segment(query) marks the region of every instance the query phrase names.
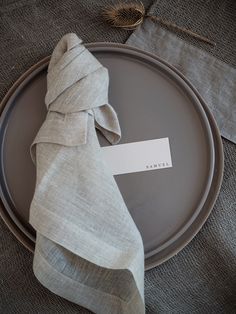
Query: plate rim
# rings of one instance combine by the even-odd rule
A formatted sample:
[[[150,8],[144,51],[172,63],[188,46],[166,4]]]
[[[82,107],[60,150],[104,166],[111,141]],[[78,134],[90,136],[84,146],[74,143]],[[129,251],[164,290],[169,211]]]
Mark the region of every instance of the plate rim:
[[[174,67],[164,60],[151,53],[142,50],[125,44],[105,42],[97,42],[86,44],[86,48],[107,48],[111,47],[132,50],[150,57],[151,58],[166,66],[176,74],[183,81],[187,84],[188,88],[192,91],[199,101],[207,117],[207,120],[213,120],[209,122],[213,140],[214,149],[217,142],[218,157],[218,166],[219,168],[215,190],[213,197],[211,196],[211,203],[207,210],[204,210],[205,214],[198,226],[192,234],[187,240],[183,241],[182,245],[178,245],[176,249],[172,251],[164,257],[159,259],[159,261],[153,262],[153,260],[160,253],[157,253],[147,258],[145,262],[146,270],[154,267],[169,259],[182,249],[191,241],[201,228],[210,214],[216,199],[219,193],[223,175],[223,148],[220,135],[214,119],[209,109],[196,89],[192,85],[185,76]],[[51,56],[47,56],[32,66],[20,76],[8,91],[0,104],[0,109],[1,121],[3,111],[9,100],[20,85],[35,71],[48,63]],[[29,245],[28,241],[25,241],[30,239],[25,235],[23,236],[19,226],[15,225],[12,219],[6,211],[7,211],[1,203],[0,206],[0,215],[10,230],[26,248],[33,252],[33,242]],[[209,192],[206,198],[206,202],[208,200],[213,183],[213,181],[211,181]],[[215,171],[213,169],[213,180],[214,180]],[[202,211],[202,209],[200,209],[199,216]],[[198,217],[196,217],[193,222],[194,223]],[[179,237],[181,238],[185,233],[185,232]],[[215,151],[214,156],[217,155]],[[192,227],[190,225],[188,229]]]

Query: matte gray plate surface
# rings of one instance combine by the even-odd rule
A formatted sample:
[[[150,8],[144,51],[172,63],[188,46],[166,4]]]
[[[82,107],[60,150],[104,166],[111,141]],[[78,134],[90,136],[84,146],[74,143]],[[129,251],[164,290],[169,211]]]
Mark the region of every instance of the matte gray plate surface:
[[[128,208],[142,235],[146,254],[146,268],[152,267],[171,257],[188,243],[198,231],[211,211],[219,190],[223,171],[223,157],[220,137],[214,121],[203,101],[191,85],[174,69],[160,59],[133,48],[122,45],[103,43],[87,45],[103,65],[108,68],[110,77],[109,98],[112,105],[118,114],[122,132],[122,139],[120,143],[126,143],[168,137],[170,142],[173,167],[166,169],[120,175],[115,177]],[[46,89],[46,74],[48,57],[33,67],[22,77],[18,80],[3,101],[0,131],[0,175],[1,197],[3,204],[1,214],[8,225],[25,246],[33,250],[35,238],[35,232],[28,223],[29,209],[35,186],[35,168],[30,157],[29,149],[32,142],[45,117],[46,111],[44,100]],[[101,145],[109,144],[99,135]]]

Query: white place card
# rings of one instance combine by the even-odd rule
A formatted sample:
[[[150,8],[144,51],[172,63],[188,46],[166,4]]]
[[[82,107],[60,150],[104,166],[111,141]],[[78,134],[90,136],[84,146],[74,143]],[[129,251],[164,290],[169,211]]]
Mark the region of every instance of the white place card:
[[[113,175],[123,174],[136,172],[149,171],[166,168],[172,167],[172,162],[170,149],[169,138],[163,138],[159,139],[155,139],[144,141],[121,144],[110,146],[102,147],[102,151],[105,159],[110,167]]]

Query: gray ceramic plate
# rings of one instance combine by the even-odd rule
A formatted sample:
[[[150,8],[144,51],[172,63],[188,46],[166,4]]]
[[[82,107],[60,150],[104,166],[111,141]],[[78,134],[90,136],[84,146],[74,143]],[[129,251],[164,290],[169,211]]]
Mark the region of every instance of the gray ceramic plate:
[[[118,113],[122,131],[122,143],[132,142],[169,137],[173,167],[166,169],[120,175],[115,177],[125,201],[143,237],[146,259],[146,269],[156,266],[174,255],[188,243],[200,229],[211,211],[220,188],[223,170],[223,157],[221,140],[215,123],[205,104],[197,92],[178,71],[163,61],[152,55],[124,45],[108,43],[98,43],[87,45],[92,53],[108,68],[110,76],[110,102]],[[1,215],[11,230],[26,247],[33,251],[35,238],[35,232],[28,223],[29,209],[35,186],[35,169],[30,157],[29,148],[37,132],[45,117],[46,112],[44,101],[46,90],[46,72],[49,58],[46,58],[31,68],[19,79],[6,96],[1,105],[0,146],[0,190],[2,203]],[[101,145],[108,145],[104,139],[99,137]]]

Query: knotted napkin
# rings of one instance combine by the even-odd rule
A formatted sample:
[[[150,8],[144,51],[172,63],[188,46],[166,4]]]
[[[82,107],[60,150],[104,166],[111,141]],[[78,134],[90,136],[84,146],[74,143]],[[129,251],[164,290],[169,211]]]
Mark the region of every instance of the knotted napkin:
[[[41,283],[51,291],[96,313],[123,313],[136,314],[145,312],[144,305],[143,285],[144,277],[144,257],[142,240],[139,232],[128,210],[107,164],[103,159],[95,128],[99,130],[112,145],[120,140],[120,128],[116,113],[108,103],[108,88],[109,78],[107,69],[101,65],[98,61],[82,44],[81,40],[74,34],[68,34],[63,37],[56,47],[52,55],[48,69],[47,82],[47,92],[45,100],[48,112],[47,116],[34,141],[31,148],[31,154],[37,169],[36,187],[30,210],[30,223],[35,228],[37,235],[33,267],[35,275]]]

